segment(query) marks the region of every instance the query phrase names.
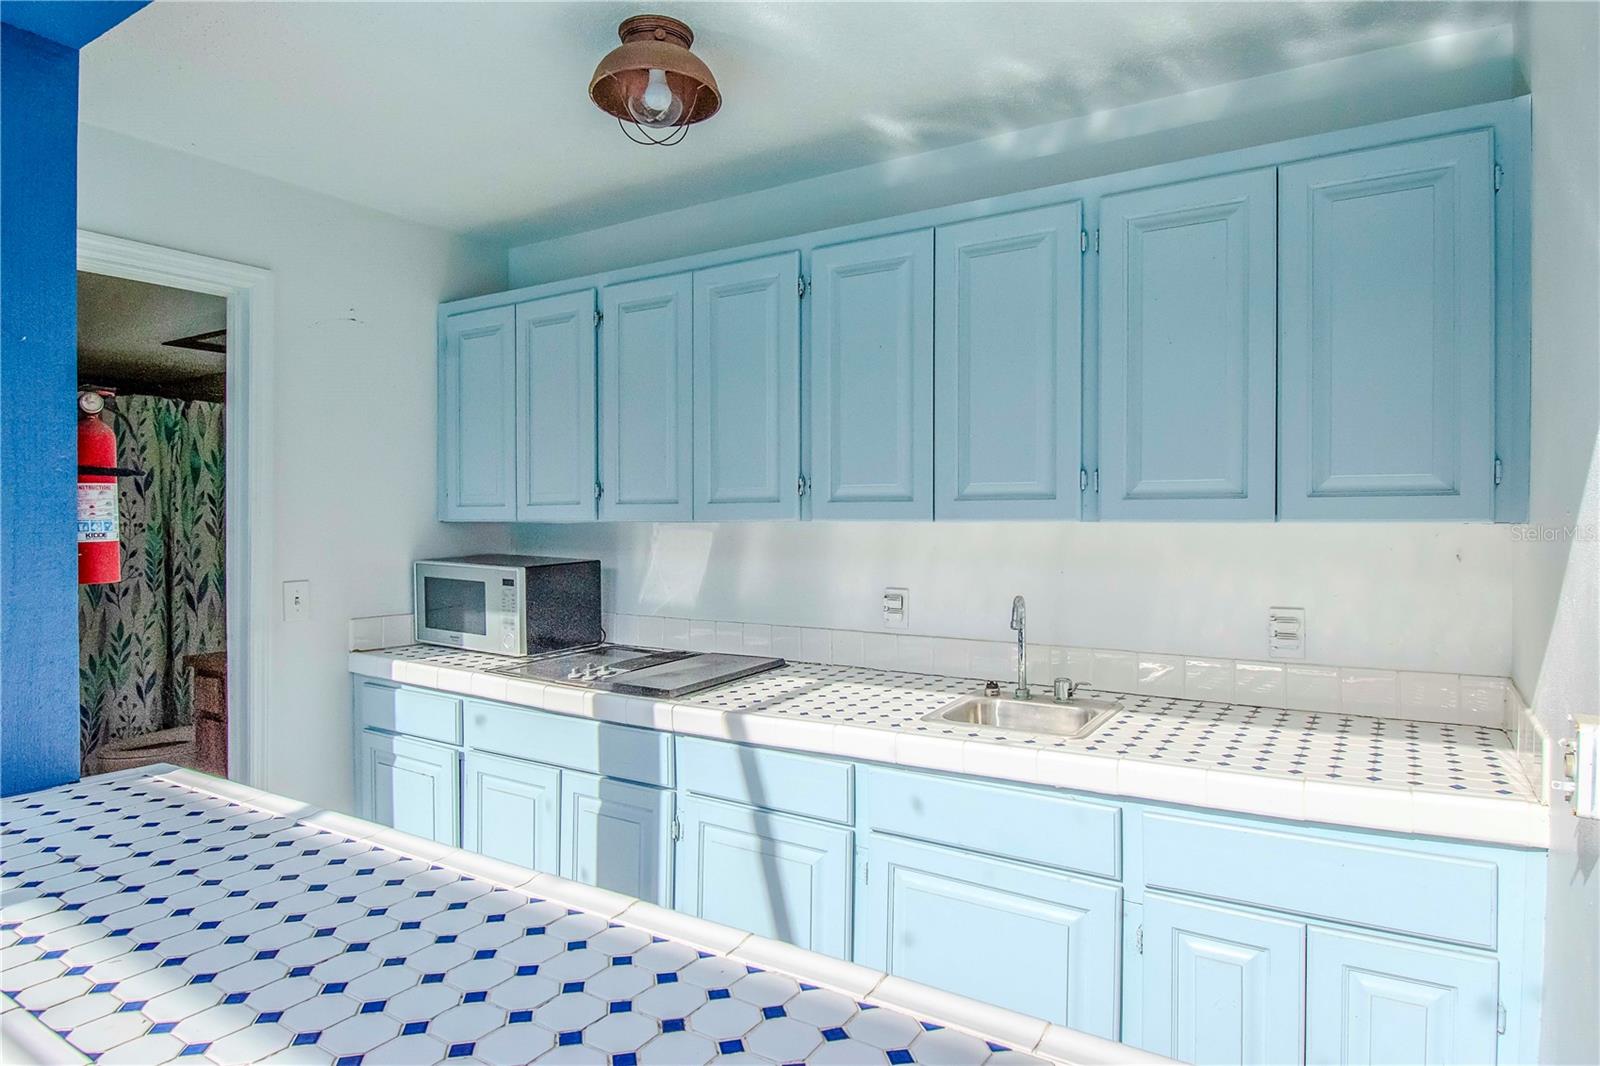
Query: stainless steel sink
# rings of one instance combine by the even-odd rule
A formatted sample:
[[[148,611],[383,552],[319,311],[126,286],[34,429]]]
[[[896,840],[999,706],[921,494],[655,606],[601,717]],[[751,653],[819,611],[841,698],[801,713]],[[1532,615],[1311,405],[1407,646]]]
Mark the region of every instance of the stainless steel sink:
[[[1048,698],[1026,699],[975,696],[962,699],[924,716],[925,721],[964,725],[1004,731],[1054,735],[1070,738],[1085,737],[1122,707],[1119,701],[1089,697],[1076,697],[1060,702]]]

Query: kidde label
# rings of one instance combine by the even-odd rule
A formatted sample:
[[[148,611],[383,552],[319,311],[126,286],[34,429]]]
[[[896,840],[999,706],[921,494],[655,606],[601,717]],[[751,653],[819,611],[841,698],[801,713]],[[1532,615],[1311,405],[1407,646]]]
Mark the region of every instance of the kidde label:
[[[118,538],[118,496],[116,482],[101,483],[79,483],[77,501],[77,539],[78,543],[115,542]]]

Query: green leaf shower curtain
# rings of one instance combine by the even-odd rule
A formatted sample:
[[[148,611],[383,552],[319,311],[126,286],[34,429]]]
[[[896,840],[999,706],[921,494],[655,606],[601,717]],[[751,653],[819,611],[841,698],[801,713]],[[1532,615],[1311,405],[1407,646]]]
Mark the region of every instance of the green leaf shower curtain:
[[[79,614],[82,751],[85,763],[103,743],[191,722],[190,677],[182,662],[185,655],[225,648],[224,461],[222,404],[123,394],[112,401],[107,414],[116,434],[119,464],[143,471],[141,476],[118,479],[124,580],[115,584],[80,586]]]

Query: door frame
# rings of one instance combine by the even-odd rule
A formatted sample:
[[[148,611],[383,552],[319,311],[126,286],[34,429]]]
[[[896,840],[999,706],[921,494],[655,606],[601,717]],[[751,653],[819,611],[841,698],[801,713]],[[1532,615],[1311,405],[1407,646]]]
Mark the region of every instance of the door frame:
[[[229,777],[248,785],[263,788],[270,778],[267,761],[267,714],[272,640],[271,587],[273,558],[272,349],[274,310],[274,275],[269,270],[79,229],[77,233],[77,270],[219,296],[227,300],[226,394],[224,407],[225,445],[225,574]]]

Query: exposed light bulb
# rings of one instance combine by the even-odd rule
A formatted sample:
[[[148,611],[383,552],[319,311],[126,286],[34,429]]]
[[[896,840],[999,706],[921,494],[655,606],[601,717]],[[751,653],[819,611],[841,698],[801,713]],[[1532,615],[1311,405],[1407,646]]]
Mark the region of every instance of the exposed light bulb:
[[[665,72],[660,69],[650,69],[648,76],[648,81],[642,97],[643,104],[653,115],[660,116],[665,114],[672,104],[672,92],[666,81]]]

